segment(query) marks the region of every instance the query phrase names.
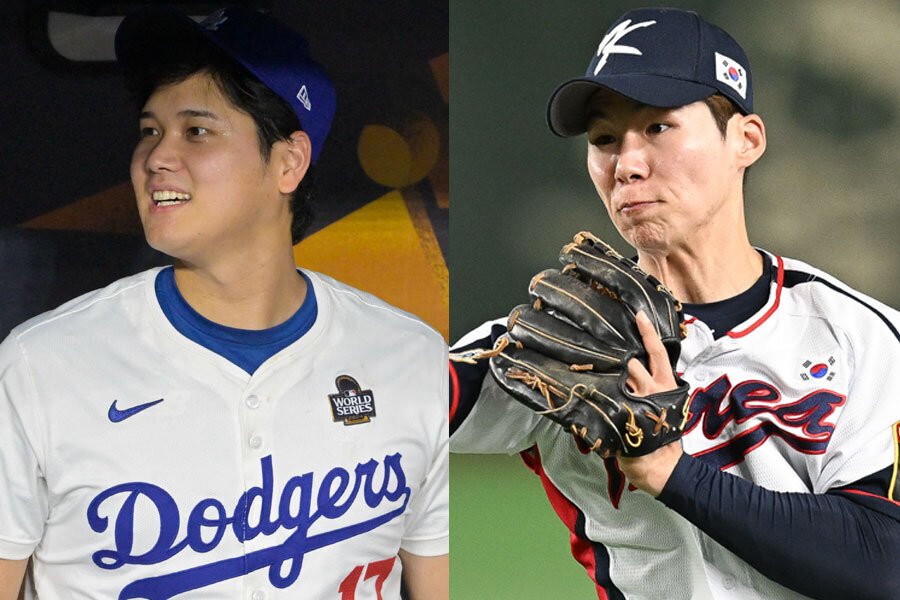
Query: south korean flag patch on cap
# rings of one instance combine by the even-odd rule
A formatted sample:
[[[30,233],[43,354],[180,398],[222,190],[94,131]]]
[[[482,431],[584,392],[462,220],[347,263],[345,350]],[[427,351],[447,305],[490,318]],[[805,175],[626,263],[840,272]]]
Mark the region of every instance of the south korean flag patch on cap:
[[[747,83],[746,70],[737,62],[726,56],[717,52],[715,53],[716,67],[716,79],[734,89],[744,99],[746,99]]]

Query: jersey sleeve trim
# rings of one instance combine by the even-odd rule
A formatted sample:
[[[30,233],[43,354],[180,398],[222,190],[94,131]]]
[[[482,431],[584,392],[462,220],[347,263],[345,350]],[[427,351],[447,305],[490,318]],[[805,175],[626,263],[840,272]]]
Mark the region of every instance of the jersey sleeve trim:
[[[781,297],[784,281],[784,273],[785,271],[782,256],[774,255],[777,262],[776,290],[774,302],[771,307],[757,320],[742,331],[729,331],[726,335],[733,339],[737,339],[745,336],[749,334],[760,326],[776,311],[780,304]]]
[[[892,431],[894,455],[894,462],[892,474],[888,491],[888,499],[893,501],[897,500],[895,493],[898,474],[898,469],[900,469],[900,421],[893,423]]]
[[[454,418],[459,405],[459,399],[460,395],[459,388],[459,379],[452,361],[448,361],[450,381],[451,385],[450,396],[449,419],[452,422]]]
[[[33,553],[40,540],[36,540],[31,542],[22,542],[0,538],[0,559],[9,560],[22,560],[30,557]]]
[[[847,493],[879,499],[880,500],[889,502],[896,506],[900,507],[900,501],[893,500],[892,498],[886,498],[870,492],[848,488],[842,488],[841,491]]]
[[[449,418],[450,424],[450,436],[456,431],[472,410],[477,400],[485,378],[489,376],[488,371],[489,362],[485,360],[475,361],[455,361],[451,359],[449,363],[449,369],[451,382]],[[470,350],[491,348],[498,337],[506,332],[506,327],[497,323],[488,323],[474,331],[484,336],[473,340],[470,335],[465,336],[453,349],[454,354],[463,353]]]
[[[443,555],[449,553],[449,534],[442,537],[430,539],[404,539],[401,543],[400,547],[405,551],[418,556],[434,557]]]

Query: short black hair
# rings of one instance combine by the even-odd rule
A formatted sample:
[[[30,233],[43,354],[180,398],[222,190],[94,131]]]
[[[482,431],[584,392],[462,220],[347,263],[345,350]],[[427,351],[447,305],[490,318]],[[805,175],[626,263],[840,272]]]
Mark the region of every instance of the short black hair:
[[[299,119],[286,101],[272,91],[241,65],[209,41],[197,38],[179,47],[178,52],[164,53],[155,61],[145,63],[141,68],[125,72],[129,88],[139,110],[158,88],[179,83],[198,73],[207,73],[229,102],[239,110],[249,115],[255,121],[261,157],[266,164],[270,160],[273,145],[279,141],[287,141],[292,133],[302,129]],[[302,240],[312,220],[313,215],[311,205],[314,191],[315,165],[311,164],[304,177],[291,195],[290,208],[292,214],[291,235],[294,246]]]
[[[721,94],[714,94],[703,100],[711,112],[721,135],[725,139],[727,131],[727,124],[733,115],[740,113],[740,109],[732,100]]]
[[[710,111],[723,140],[727,137],[727,125],[731,118],[736,114],[742,114],[738,105],[722,94],[717,93],[706,98],[704,101]],[[748,174],[751,167],[749,166],[745,168],[743,176],[743,184],[746,185]]]

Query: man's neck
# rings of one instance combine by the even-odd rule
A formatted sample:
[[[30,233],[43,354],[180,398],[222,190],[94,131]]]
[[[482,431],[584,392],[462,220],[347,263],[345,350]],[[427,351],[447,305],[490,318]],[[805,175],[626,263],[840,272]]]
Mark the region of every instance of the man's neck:
[[[701,304],[719,301],[738,295],[748,289],[762,276],[763,260],[744,235],[706,243],[697,239],[688,244],[661,252],[648,253],[639,251],[639,263],[642,268],[662,281],[681,302]]]
[[[247,255],[238,261],[231,260],[226,264],[200,267],[184,261],[177,261],[175,268],[175,282],[180,293],[191,307],[204,317],[216,323],[230,327],[255,330],[266,329],[281,324],[293,315],[303,303],[306,293],[306,283],[296,270],[292,253],[284,253],[255,259]]]

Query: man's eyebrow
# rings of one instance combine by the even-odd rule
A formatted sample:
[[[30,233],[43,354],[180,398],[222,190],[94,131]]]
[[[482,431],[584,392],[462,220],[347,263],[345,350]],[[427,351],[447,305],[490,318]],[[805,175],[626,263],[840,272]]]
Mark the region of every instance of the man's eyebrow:
[[[596,119],[603,119],[607,118],[606,114],[599,108],[595,107],[592,107],[588,109],[586,117],[586,122]]]
[[[186,110],[179,111],[178,115],[184,117],[198,117],[209,118],[215,120],[221,120],[216,114],[212,112],[207,110],[185,109]]]
[[[216,120],[222,120],[214,113],[208,110],[186,109],[176,113],[181,117],[201,117]],[[156,119],[155,113],[151,111],[142,111],[139,116],[139,119]]]

